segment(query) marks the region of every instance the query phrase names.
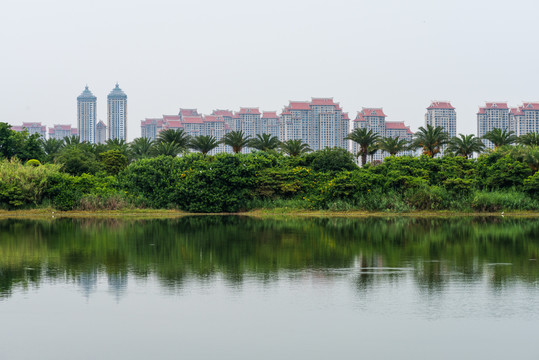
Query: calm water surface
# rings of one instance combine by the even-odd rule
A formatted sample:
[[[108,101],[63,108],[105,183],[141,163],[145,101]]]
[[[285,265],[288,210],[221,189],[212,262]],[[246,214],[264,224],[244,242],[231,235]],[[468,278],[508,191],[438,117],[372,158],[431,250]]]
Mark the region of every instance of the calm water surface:
[[[232,217],[189,217],[171,220],[129,220],[61,219],[48,221],[0,220],[0,359],[337,359],[360,358],[389,359],[539,359],[539,219],[492,218],[438,219],[390,218],[349,219],[331,218],[262,220]]]

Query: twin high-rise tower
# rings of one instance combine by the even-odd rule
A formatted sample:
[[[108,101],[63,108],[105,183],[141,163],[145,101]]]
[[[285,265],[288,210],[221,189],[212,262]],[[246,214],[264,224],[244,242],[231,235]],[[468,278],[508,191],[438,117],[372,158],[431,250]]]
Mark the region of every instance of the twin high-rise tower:
[[[103,123],[96,123],[96,109],[97,99],[89,89],[87,85],[84,91],[77,98],[77,123],[80,139],[82,141],[86,141],[92,143],[100,143],[106,140],[103,134]],[[127,95],[120,89],[118,83],[107,97],[107,101],[108,139],[112,139],[127,140]],[[96,126],[99,134],[96,135]]]

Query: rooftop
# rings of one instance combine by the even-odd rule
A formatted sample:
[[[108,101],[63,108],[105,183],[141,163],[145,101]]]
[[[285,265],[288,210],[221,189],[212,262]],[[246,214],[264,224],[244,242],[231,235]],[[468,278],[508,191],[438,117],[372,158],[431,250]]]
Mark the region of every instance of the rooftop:
[[[93,100],[95,101],[97,99],[89,89],[87,85],[86,85],[84,90],[77,98],[77,100]]]
[[[427,108],[428,110],[433,109],[455,109],[451,104],[450,102],[444,101],[432,101],[430,106]]]
[[[118,83],[116,83],[115,87],[109,94],[107,98],[111,98],[126,99],[127,97],[127,96],[119,87]]]

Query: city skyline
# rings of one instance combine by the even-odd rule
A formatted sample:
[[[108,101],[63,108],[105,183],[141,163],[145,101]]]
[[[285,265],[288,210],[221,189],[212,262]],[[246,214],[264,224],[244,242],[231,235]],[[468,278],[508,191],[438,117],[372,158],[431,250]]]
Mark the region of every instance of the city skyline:
[[[52,5],[33,0],[24,2],[10,1],[1,15],[2,53],[1,120],[19,124],[28,121],[39,121],[48,126],[58,123],[75,124],[76,104],[70,103],[74,93],[80,93],[80,85],[87,83],[102,102],[98,106],[96,119],[106,121],[107,111],[103,100],[116,80],[129,94],[129,116],[128,141],[138,136],[137,122],[144,118],[176,112],[178,104],[198,108],[201,113],[209,113],[215,108],[257,107],[261,109],[278,109],[286,99],[308,99],[312,97],[335,97],[344,109],[357,110],[365,106],[382,108],[396,120],[405,121],[414,132],[424,121],[424,105],[434,99],[449,99],[459,114],[457,133],[473,133],[476,129],[476,114],[479,104],[486,102],[505,102],[516,104],[539,99],[535,85],[539,79],[536,69],[539,53],[533,46],[539,25],[534,16],[539,4],[534,1],[516,0],[509,5],[501,1],[456,1],[444,3],[423,0],[366,2],[336,1],[330,5],[323,1],[276,1],[257,5],[241,0],[224,3],[215,1],[175,2],[160,0],[151,7],[138,2],[96,0],[89,9],[66,0],[58,0]],[[518,50],[518,57],[511,51],[499,51],[504,48]],[[17,36],[7,36],[16,29]]]

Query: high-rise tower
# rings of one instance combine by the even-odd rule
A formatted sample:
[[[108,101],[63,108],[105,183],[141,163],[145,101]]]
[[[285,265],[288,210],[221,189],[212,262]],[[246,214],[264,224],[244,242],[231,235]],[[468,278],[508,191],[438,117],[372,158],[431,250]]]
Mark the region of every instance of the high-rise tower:
[[[84,91],[77,98],[77,123],[79,131],[80,140],[92,143],[96,142],[95,141],[95,133],[96,111],[96,101],[97,99],[88,88],[88,86],[86,86]]]
[[[115,88],[111,91],[107,97],[108,128],[108,139],[118,139],[127,141],[127,95],[120,89],[118,84],[116,84]]]

